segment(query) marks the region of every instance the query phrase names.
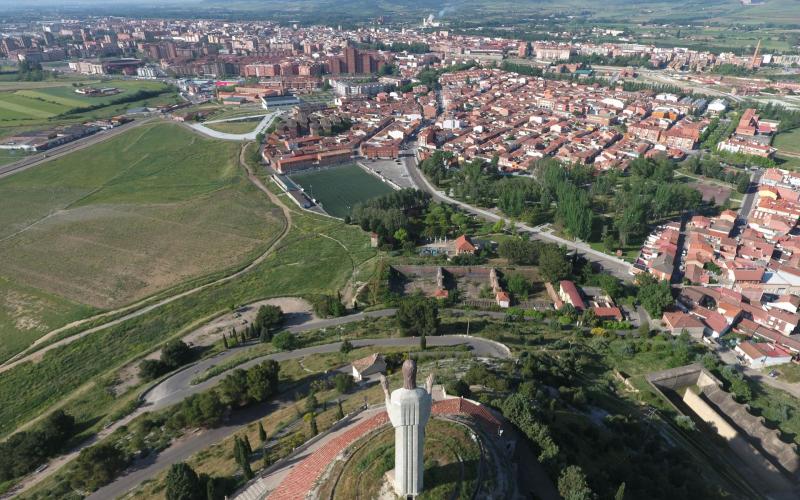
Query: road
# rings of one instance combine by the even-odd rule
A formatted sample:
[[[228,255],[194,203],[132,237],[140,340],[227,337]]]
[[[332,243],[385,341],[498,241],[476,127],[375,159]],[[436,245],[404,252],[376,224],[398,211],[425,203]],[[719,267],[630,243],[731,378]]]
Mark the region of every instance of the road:
[[[0,368],[0,374],[24,362],[40,360],[45,353],[53,349],[66,345],[86,336],[140,316],[179,299],[196,293],[205,289],[234,279],[247,273],[257,266],[272,254],[289,232],[292,226],[291,212],[278,196],[274,195],[253,172],[248,169],[245,161],[243,148],[240,153],[240,164],[247,172],[249,180],[260,190],[266,194],[272,203],[281,208],[287,223],[277,237],[265,250],[264,252],[246,266],[238,271],[213,281],[170,296],[146,306],[147,299],[135,304],[78,321],[52,331],[39,338],[29,349],[5,362]],[[122,313],[126,311],[131,311],[113,320],[52,343],[33,352],[29,350],[50,340],[62,332],[97,319]]]
[[[250,141],[255,140],[257,135],[267,129],[274,119],[280,115],[282,111],[275,111],[264,116],[260,123],[256,126],[254,130],[248,133],[242,134],[236,134],[220,132],[207,127],[202,123],[195,123],[187,124],[194,130],[204,135],[217,139],[233,141]],[[218,123],[228,121],[239,121],[243,119],[241,117],[227,120],[220,120],[207,123]]]
[[[89,499],[106,499],[121,496],[142,482],[155,476],[174,463],[185,460],[194,454],[240,431],[242,426],[284,407],[294,403],[294,394],[300,389],[293,387],[272,401],[235,412],[226,424],[216,429],[196,431],[176,441],[168,448],[154,457],[149,457],[137,463],[124,475],[92,494]],[[208,389],[221,381],[228,374],[222,374],[194,386],[189,385],[190,380],[199,373],[228,357],[217,356],[177,373],[158,386],[144,398],[149,403],[136,412],[153,411],[164,408],[181,401],[192,394]],[[501,345],[482,338],[462,336],[435,336],[427,338],[428,347],[444,346],[469,345],[476,356],[508,358],[511,354]],[[290,351],[276,353],[252,360],[236,368],[247,368],[268,359],[279,361],[302,358],[314,354],[339,352],[341,341],[328,344]],[[378,339],[359,339],[350,341],[356,347],[372,346],[381,347],[404,347],[415,348],[419,346],[419,338],[382,338]],[[367,317],[376,317],[394,314],[394,310],[385,310],[374,313],[353,315],[338,319],[337,323],[359,321]],[[295,328],[294,330],[319,328],[326,320],[317,320]],[[223,353],[238,354],[242,349],[232,349]]]
[[[600,264],[604,270],[623,280],[629,280],[631,276],[632,265],[624,260],[608,255],[593,249],[585,243],[570,241],[547,232],[543,232],[536,228],[517,222],[516,228],[530,234],[532,238],[558,244],[581,253],[589,260]],[[407,170],[415,183],[420,189],[429,192],[435,201],[453,204],[468,212],[493,222],[500,220],[508,222],[506,218],[494,212],[476,207],[452,198],[432,186],[416,165],[416,158],[412,156],[403,156]]]
[[[751,184],[748,189],[748,191],[744,196],[739,211],[739,217],[746,220],[749,216],[758,190],[758,185],[762,174],[762,170],[758,170],[751,175]]]
[[[137,119],[133,121],[108,130],[98,132],[94,134],[60,146],[51,149],[45,152],[26,157],[18,161],[0,167],[0,179],[23,171],[76,151],[98,144],[123,133],[147,123],[151,123],[153,119],[147,119]]]

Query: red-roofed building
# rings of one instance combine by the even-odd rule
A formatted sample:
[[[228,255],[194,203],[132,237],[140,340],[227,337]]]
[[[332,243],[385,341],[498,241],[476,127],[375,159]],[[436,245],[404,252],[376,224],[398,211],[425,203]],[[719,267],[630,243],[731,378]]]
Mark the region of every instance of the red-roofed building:
[[[743,342],[736,346],[735,350],[751,368],[758,369],[787,363],[791,361],[792,355],[789,351],[773,343],[757,343]]]
[[[463,235],[454,240],[454,250],[456,255],[462,255],[466,254],[473,255],[477,252],[477,248],[471,241],[468,236]]]
[[[576,286],[572,281],[562,280],[559,285],[559,297],[566,303],[570,304],[577,310],[581,311],[586,309],[586,305],[579,291]]]
[[[662,319],[670,333],[674,335],[679,335],[685,329],[693,338],[701,338],[705,330],[705,325],[701,320],[691,315],[681,312],[667,312],[663,314]]]

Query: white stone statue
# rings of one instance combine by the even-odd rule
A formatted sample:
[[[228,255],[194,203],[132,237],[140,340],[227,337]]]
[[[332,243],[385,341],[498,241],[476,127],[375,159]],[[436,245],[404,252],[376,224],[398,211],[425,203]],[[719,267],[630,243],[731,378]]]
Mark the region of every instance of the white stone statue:
[[[387,412],[395,431],[395,454],[394,487],[397,494],[404,498],[419,495],[423,489],[423,474],[424,462],[423,458],[425,431],[426,424],[430,416],[432,404],[431,392],[433,384],[433,373],[428,376],[425,389],[416,387],[416,363],[412,360],[406,360],[402,367],[404,386],[389,393],[388,381],[381,375],[381,384],[384,389]]]

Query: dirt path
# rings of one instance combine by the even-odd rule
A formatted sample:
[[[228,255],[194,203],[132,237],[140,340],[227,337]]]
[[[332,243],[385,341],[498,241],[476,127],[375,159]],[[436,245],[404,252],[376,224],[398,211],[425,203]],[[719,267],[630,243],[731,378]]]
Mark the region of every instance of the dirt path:
[[[64,326],[50,332],[41,337],[23,352],[5,362],[0,368],[0,374],[22,363],[30,361],[35,362],[41,360],[45,353],[51,350],[71,343],[90,334],[107,329],[130,319],[138,317],[160,307],[213,286],[227,282],[247,273],[260,264],[276,250],[281,242],[288,234],[292,226],[292,214],[288,207],[259,180],[245,162],[244,157],[248,144],[242,147],[239,155],[240,165],[246,170],[248,178],[256,187],[266,194],[272,203],[281,208],[285,219],[285,224],[278,236],[273,241],[262,254],[245,267],[234,273],[214,281],[190,289],[149,304],[147,298],[134,304],[77,321]],[[49,341],[65,331],[112,315],[123,314],[121,317],[55,342],[32,352],[35,347]]]

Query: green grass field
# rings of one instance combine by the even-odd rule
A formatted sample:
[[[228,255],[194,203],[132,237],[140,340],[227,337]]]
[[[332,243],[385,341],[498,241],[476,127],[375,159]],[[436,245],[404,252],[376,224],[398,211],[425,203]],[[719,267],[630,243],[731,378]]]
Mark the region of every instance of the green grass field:
[[[0,82],[0,136],[26,129],[78,122],[120,114],[131,108],[173,102],[175,94],[171,93],[132,102],[115,105],[111,104],[114,100],[123,98],[141,90],[151,90],[167,89],[162,82],[130,80],[60,79],[51,81],[37,82]],[[75,86],[114,87],[122,90],[119,94],[97,97],[84,96],[75,92]],[[98,105],[102,107],[82,114],[60,116],[67,111]]]
[[[253,131],[261,120],[259,119],[253,119],[255,120],[223,122],[204,125],[213,130],[220,132],[234,134],[245,134]]]
[[[0,359],[18,350],[20,342],[11,350],[5,340],[24,334],[28,341],[75,316],[66,305],[55,310],[65,310],[63,321],[29,321],[30,311],[42,310],[49,302],[39,296],[56,297],[70,304],[80,304],[85,308],[106,309],[118,307],[190,280],[239,266],[255,257],[283,226],[279,212],[247,181],[238,165],[238,144],[205,139],[172,123],[143,126],[95,146],[0,180],[0,279],[0,293],[13,294],[19,304],[0,317]],[[37,292],[16,293],[15,286]]]
[[[392,188],[356,165],[344,166],[291,175],[293,180],[316,198],[326,212],[333,216],[343,218],[348,214],[354,204],[391,192]]]
[[[796,153],[800,154],[800,127],[786,132],[781,133],[775,136],[773,143],[773,145],[780,152],[784,151],[792,153]]]
[[[22,151],[14,150],[10,150],[0,149],[0,166],[17,161],[28,155]]]

